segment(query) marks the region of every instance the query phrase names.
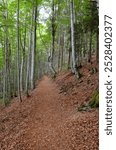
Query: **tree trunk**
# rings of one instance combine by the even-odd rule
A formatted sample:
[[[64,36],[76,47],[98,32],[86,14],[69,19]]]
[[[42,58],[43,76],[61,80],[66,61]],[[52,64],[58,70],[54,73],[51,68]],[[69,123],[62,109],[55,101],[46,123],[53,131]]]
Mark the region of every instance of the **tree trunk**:
[[[61,40],[60,44],[61,42],[61,70],[62,70],[64,62],[64,33],[62,33]]]
[[[91,63],[91,57],[92,45],[92,31],[90,31],[90,36],[89,47],[88,58],[88,62]]]
[[[35,55],[36,57],[36,32],[37,24],[36,26],[37,22],[36,24],[37,14],[37,0],[36,1],[36,3],[34,3],[34,31],[32,35],[34,36],[32,37],[33,39],[32,55],[31,68],[31,89],[34,89],[35,87],[35,74],[36,60]]]
[[[77,76],[75,77],[79,78],[79,71],[77,65],[76,58],[75,45],[74,31],[74,4],[73,0],[70,0],[70,6],[71,20],[71,38],[72,52],[72,72]]]
[[[58,73],[60,70],[60,65],[61,53],[60,40],[61,36],[60,38],[60,34],[59,33],[58,42]]]
[[[97,40],[96,45],[96,62],[99,63],[99,29],[97,29],[96,38],[96,42]]]
[[[32,34],[31,28],[29,31],[29,35],[27,36],[29,36],[28,43],[28,51],[27,62],[26,75],[26,82],[25,91],[27,98],[29,95],[29,91],[28,93],[29,87],[29,74],[30,66],[30,62],[31,48]]]
[[[87,33],[84,33],[84,45],[83,56],[85,59],[86,53],[88,51],[87,40]]]
[[[19,0],[17,0],[17,73],[18,87],[18,94],[20,102],[22,102],[21,92],[20,81],[20,50],[19,39],[20,41],[19,37],[20,39],[19,34]]]
[[[9,53],[9,47],[8,32],[8,26],[6,23],[5,28],[5,42],[4,49],[5,47],[4,56],[4,61],[5,59],[4,64],[4,73],[3,88],[3,98],[5,106],[10,99],[10,93],[11,95],[10,90],[10,82],[9,77],[10,79],[10,71],[8,70],[10,70],[9,66],[10,68],[9,63],[9,56],[10,58]],[[6,5],[7,9],[5,11],[5,15],[4,13],[6,22],[8,21],[8,4],[6,0]]]
[[[20,81],[21,91],[25,90],[25,85],[26,73],[26,69],[25,71],[26,65],[26,59],[25,61],[26,57],[26,51],[25,53],[26,44],[26,23],[25,26],[24,39],[23,37],[24,42],[22,42],[21,35],[20,33],[20,43],[22,50],[22,59],[21,66],[20,77],[21,77]]]
[[[52,49],[50,61],[51,61],[50,64],[51,62],[50,68],[54,76],[56,76],[56,72],[53,64],[54,64],[54,59],[55,45],[55,29],[56,31],[55,27],[56,29],[55,24],[55,15],[54,4],[54,0],[52,0]]]
[[[67,61],[66,62],[66,57],[67,47],[66,43],[67,45],[66,41],[67,43],[67,37],[66,39],[67,34],[66,33],[66,29],[64,32],[64,56],[63,60],[64,60],[63,64],[65,65]]]
[[[70,46],[69,50],[68,63],[68,69],[72,68],[71,67],[71,48]]]

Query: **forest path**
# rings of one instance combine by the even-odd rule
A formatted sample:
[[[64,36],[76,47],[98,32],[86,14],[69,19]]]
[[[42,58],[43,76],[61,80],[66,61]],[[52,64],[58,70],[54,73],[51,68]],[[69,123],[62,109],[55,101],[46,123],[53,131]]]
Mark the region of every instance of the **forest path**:
[[[0,150],[91,150],[98,150],[98,110],[93,110],[89,112],[77,112],[77,109],[73,106],[72,106],[67,103],[68,95],[61,94],[58,86],[55,82],[46,76],[41,80],[35,90],[31,91],[31,97],[23,99],[22,103],[15,102],[7,108],[0,112]]]
[[[61,129],[59,134],[59,131],[58,133],[59,128],[70,114],[74,112],[73,111],[65,109],[64,108],[62,104],[62,97],[59,93],[59,91],[56,84],[49,78],[46,76],[45,75],[43,79],[40,83],[36,90],[37,91],[35,95],[34,94],[35,102],[35,103],[33,107],[33,111],[31,115],[31,117],[30,130],[29,128],[27,135],[26,133],[27,144],[29,144],[31,145],[27,147],[29,148],[30,146],[30,150],[64,150],[65,142],[65,140],[63,143],[60,137],[62,133]]]

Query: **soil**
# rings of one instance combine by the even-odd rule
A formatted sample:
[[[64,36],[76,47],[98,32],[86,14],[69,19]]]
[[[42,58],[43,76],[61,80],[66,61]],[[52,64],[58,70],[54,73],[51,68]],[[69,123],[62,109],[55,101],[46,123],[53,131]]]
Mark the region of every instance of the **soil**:
[[[83,76],[79,80],[75,79],[74,75],[68,71],[67,73],[63,73],[58,76],[54,81],[45,75],[42,80],[38,82],[36,89],[31,92],[31,96],[27,98],[24,96],[22,104],[15,98],[8,107],[1,108],[0,113],[0,150],[98,150],[99,144],[98,135],[99,137],[99,112],[98,108],[90,109],[86,111],[78,111],[78,108],[84,103],[89,102],[91,97],[95,90],[98,86],[98,72],[92,75],[88,67],[84,68],[84,67],[80,70],[83,72]]]

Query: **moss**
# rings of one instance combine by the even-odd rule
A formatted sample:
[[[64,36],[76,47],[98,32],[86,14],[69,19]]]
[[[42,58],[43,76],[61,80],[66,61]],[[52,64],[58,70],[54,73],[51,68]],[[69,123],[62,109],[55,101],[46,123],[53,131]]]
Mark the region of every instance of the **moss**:
[[[99,90],[97,89],[94,93],[89,103],[89,105],[92,109],[93,108],[99,107]]]
[[[96,73],[97,72],[97,68],[93,67],[89,69],[91,75]]]

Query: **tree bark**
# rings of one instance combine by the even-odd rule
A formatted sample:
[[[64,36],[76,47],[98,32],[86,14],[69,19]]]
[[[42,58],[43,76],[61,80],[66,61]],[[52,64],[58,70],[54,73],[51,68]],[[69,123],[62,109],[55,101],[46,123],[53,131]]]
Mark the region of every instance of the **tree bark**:
[[[61,40],[60,44],[61,42],[61,70],[62,70],[64,63],[64,33],[62,32]]]
[[[50,61],[51,65],[50,63],[50,68],[54,76],[56,76],[56,72],[53,64],[54,64],[54,59],[55,45],[55,34],[56,30],[55,27],[56,29],[55,22],[55,12],[54,5],[55,7],[54,3],[54,0],[52,0],[52,50],[50,58],[51,56]]]
[[[17,0],[17,73],[18,87],[18,94],[20,102],[22,102],[21,92],[20,81],[21,77],[20,79],[20,47],[19,42],[20,44],[19,39],[20,41],[19,37],[20,39],[19,34],[19,0]]]
[[[76,76],[78,79],[80,75],[79,76],[79,71],[77,65],[76,56],[75,47],[75,43],[74,30],[74,4],[73,0],[70,0],[70,6],[71,20],[71,38],[72,52],[72,71]]]
[[[29,33],[28,37],[29,35],[28,44],[28,51],[27,62],[26,75],[26,82],[25,91],[27,98],[29,95],[29,91],[28,93],[29,87],[29,74],[30,66],[30,62],[31,48],[32,34],[31,29],[30,28]]]
[[[5,33],[5,37],[4,41],[5,39],[4,49],[5,47],[4,51],[5,49],[4,54],[4,61],[5,59],[4,64],[4,72],[3,87],[3,98],[5,106],[10,99],[10,93],[11,95],[10,90],[10,79],[9,81],[10,75],[10,69],[9,62],[10,64],[9,60],[10,56],[8,55],[10,54],[9,51],[9,46],[8,31],[8,25],[6,24],[4,29]],[[7,23],[8,19],[8,4],[6,0],[6,8],[7,8],[4,13],[6,14],[3,14],[6,21]]]
[[[88,62],[91,63],[91,57],[92,45],[92,31],[90,31],[90,38],[88,39],[90,39],[89,43],[89,47],[88,58]]]
[[[96,62],[99,63],[99,29],[97,29],[96,38],[97,39],[96,42],[97,40],[96,45]]]
[[[32,56],[31,60],[32,58],[31,65],[31,89],[34,89],[35,87],[35,74],[36,60],[35,55],[36,57],[36,32],[37,24],[36,26],[37,22],[36,23],[37,16],[37,0],[36,1],[33,5],[35,5],[33,7],[35,8],[33,8],[34,10],[33,14],[34,12],[34,27],[31,28],[34,28],[34,31],[32,35],[33,37],[32,36],[33,40],[32,54]],[[32,16],[33,18],[33,15]]]
[[[60,38],[61,38],[59,33],[59,36],[58,36],[58,73],[60,71],[61,47],[60,47]],[[60,33],[60,32],[59,32]]]

